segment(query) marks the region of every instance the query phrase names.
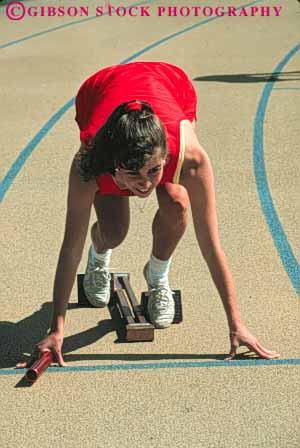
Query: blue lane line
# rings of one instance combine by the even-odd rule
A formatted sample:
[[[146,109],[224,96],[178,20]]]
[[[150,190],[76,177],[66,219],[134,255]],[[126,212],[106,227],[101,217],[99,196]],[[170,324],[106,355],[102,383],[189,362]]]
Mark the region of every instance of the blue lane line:
[[[22,38],[12,41],[0,45],[0,49],[2,49],[7,48],[37,37],[57,31],[65,28],[85,22],[91,20],[100,19],[100,15],[99,17],[92,17],[79,20],[67,23],[68,24],[60,25],[58,26],[47,30],[32,34]]]
[[[276,247],[284,267],[295,290],[298,296],[300,295],[300,266],[293,253],[275,209],[268,184],[264,158],[264,123],[267,105],[274,85],[274,81],[269,81],[266,84],[259,102],[254,125],[254,137],[253,141],[254,151],[254,169],[258,193],[264,215]],[[296,54],[300,50],[300,45],[296,45],[283,59],[276,67],[272,76],[276,77],[275,73],[279,74],[285,66]]]
[[[62,25],[57,26],[53,28],[43,31],[29,35],[20,39],[8,42],[0,45],[0,49],[3,49],[23,42],[37,37],[57,31],[62,29],[83,23],[89,21],[93,20],[98,19],[107,15],[107,13],[106,13],[102,15],[104,16],[94,16],[69,22],[69,23]],[[158,0],[147,0],[149,1],[145,1],[129,5],[126,7],[140,6],[153,3]]]
[[[24,148],[7,173],[5,177],[0,183],[0,205],[3,200],[6,193],[16,177],[23,167],[26,161],[42,139],[64,114],[69,108],[73,106],[75,98],[72,98],[54,114],[35,136]],[[169,40],[189,31],[206,24],[214,20],[220,19],[223,17],[215,17],[210,19],[199,22],[176,33],[174,33],[146,47],[142,50],[134,54],[120,63],[121,64],[129,63],[139,56]],[[264,1],[262,0],[257,0],[241,6],[236,10]]]
[[[21,152],[7,173],[3,180],[0,184],[0,203],[1,203],[7,191],[31,154],[40,142],[61,117],[74,103],[74,97],[61,108],[54,114],[51,118],[40,130],[35,136],[26,146]]]
[[[200,26],[219,19],[223,17],[221,17],[215,16],[190,26],[178,32],[176,32],[146,47],[140,51],[136,53],[129,58],[124,61],[123,60],[123,64],[130,62],[133,58],[136,58],[148,51],[156,47],[161,44],[166,42],[174,38],[193,30],[194,29],[199,27]],[[246,4],[236,8],[236,10],[241,10],[239,9],[245,8],[254,4],[259,3],[264,0],[256,0],[254,1]]]
[[[300,359],[270,360],[257,360],[253,359],[245,361],[232,361],[202,362],[168,363],[129,364],[125,365],[113,365],[83,366],[59,368],[55,367],[48,369],[49,372],[96,371],[102,370],[110,371],[114,370],[147,369],[179,368],[224,367],[246,366],[287,365],[300,365]],[[32,152],[38,144],[61,117],[74,103],[74,97],[61,107],[42,128],[24,149],[7,174],[4,180],[0,184],[0,204],[6,192]],[[123,64],[127,63],[149,50],[154,48],[163,43],[184,33],[192,30],[213,20],[219,19],[221,17],[216,17],[201,22],[164,38],[136,53],[129,58],[120,63]],[[10,375],[23,374],[27,371],[24,369],[5,369],[0,371],[0,375]],[[257,0],[240,7],[239,9],[261,2],[263,0]]]
[[[62,367],[50,367],[46,372],[53,373],[58,372],[62,373],[71,372],[82,372],[89,371],[87,372],[100,371],[114,371],[143,370],[185,368],[198,368],[233,367],[247,367],[270,366],[300,365],[300,359],[277,359],[273,360],[255,359],[250,360],[224,361],[198,362],[176,362],[154,363],[132,364],[119,364],[105,365]],[[6,376],[9,375],[25,374],[27,369],[4,369],[0,371],[0,375]]]

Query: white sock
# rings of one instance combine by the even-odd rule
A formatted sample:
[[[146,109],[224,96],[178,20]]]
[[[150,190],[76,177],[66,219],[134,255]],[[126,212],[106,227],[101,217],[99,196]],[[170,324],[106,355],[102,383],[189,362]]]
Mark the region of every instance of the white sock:
[[[95,249],[93,242],[91,245],[91,251],[92,257],[101,262],[102,266],[107,268],[109,267],[110,259],[112,252],[111,248],[110,250],[109,248],[106,252],[98,254]]]
[[[152,253],[150,259],[148,266],[148,280],[151,287],[162,286],[169,288],[168,276],[169,270],[171,263],[172,257],[167,260],[161,260],[156,258]]]

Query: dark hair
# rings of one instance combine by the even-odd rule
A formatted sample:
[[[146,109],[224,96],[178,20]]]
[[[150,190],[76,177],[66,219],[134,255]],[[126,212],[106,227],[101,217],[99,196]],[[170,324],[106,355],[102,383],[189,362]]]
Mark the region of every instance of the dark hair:
[[[129,102],[123,103],[115,109],[106,122],[98,131],[94,139],[93,147],[79,153],[78,162],[78,166],[81,177],[84,181],[88,181],[94,177],[108,173],[114,174],[116,169],[120,167],[133,171],[139,171],[147,162],[159,147],[164,158],[167,153],[166,135],[163,125],[157,115],[155,115],[149,104],[138,100],[134,100]]]

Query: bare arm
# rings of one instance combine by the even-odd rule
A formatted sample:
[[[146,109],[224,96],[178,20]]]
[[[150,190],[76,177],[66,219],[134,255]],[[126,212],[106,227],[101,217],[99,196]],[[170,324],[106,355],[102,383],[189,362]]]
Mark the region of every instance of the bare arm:
[[[88,228],[91,210],[97,188],[96,181],[83,182],[77,173],[75,157],[71,166],[69,178],[69,184],[65,230],[63,241],[59,256],[54,283],[53,302],[53,316],[51,330],[59,333],[63,333],[66,310],[76,274],[77,269],[81,259]]]
[[[232,332],[241,323],[241,319],[237,304],[235,287],[227,262],[225,255],[222,249],[219,237],[216,208],[213,173],[210,161],[204,149],[198,144],[193,151],[187,152],[187,158],[184,164],[181,178],[181,182],[187,189],[189,194],[195,231],[200,250],[207,264],[222,301],[226,313],[229,326]]]
[[[62,355],[63,333],[67,306],[79,263],[81,259],[88,228],[91,210],[95,194],[98,188],[95,181],[83,182],[78,175],[76,165],[76,156],[75,156],[70,169],[66,220],[64,237],[59,256],[54,283],[53,302],[53,315],[50,333],[41,341],[37,344],[37,348],[40,354],[47,351],[52,351],[56,357],[60,366],[66,366]],[[21,368],[28,366],[28,362],[19,362],[16,367]]]
[[[272,358],[280,356],[276,353],[265,349],[247,329],[241,319],[238,307],[235,287],[224,252],[221,246],[218,229],[213,172],[209,157],[199,143],[191,125],[188,124],[186,130],[186,151],[180,183],[186,187],[190,199],[194,226],[196,235],[200,249],[209,269],[214,282],[221,298],[226,314],[230,331],[231,345],[231,351],[228,359],[233,359],[239,346],[244,345],[253,350],[259,355],[265,358]]]
[[[65,318],[67,306],[79,263],[81,259],[90,219],[91,209],[97,189],[97,184],[93,181],[87,183],[82,181],[78,175],[75,156],[70,169],[65,230],[55,275],[53,297],[53,312],[51,328],[49,335],[44,338],[37,346],[40,353],[51,350],[55,355],[60,366],[66,366],[62,354],[62,348]]]

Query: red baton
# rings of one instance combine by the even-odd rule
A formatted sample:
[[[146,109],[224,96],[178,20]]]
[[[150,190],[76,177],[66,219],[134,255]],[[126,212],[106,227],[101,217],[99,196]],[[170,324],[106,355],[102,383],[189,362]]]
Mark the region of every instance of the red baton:
[[[43,353],[42,353],[41,357],[36,361],[34,363],[28,370],[26,374],[26,376],[27,380],[31,382],[35,382],[43,372],[43,371],[47,369],[53,361],[53,356],[52,352],[48,351]]]

